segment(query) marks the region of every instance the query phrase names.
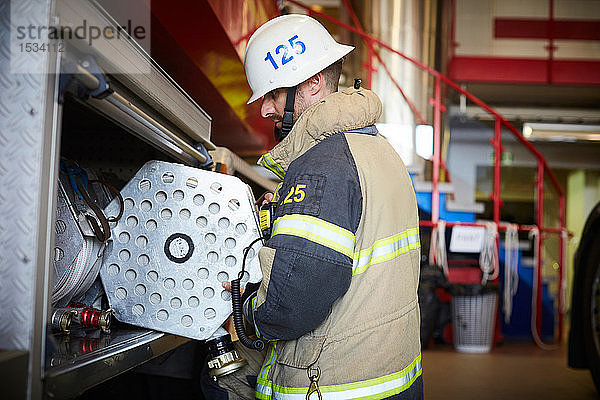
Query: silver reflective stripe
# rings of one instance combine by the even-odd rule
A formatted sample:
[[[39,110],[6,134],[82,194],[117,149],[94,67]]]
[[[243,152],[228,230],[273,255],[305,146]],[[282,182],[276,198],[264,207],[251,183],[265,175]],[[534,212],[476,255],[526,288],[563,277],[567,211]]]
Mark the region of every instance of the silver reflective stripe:
[[[408,253],[411,250],[420,248],[419,232],[417,228],[412,228],[387,238],[378,240],[370,247],[355,253],[353,265],[353,276],[364,272],[372,265],[390,260],[402,254]]]
[[[402,392],[409,388],[412,384],[422,373],[421,358],[420,354],[408,367],[401,371],[390,375],[365,381],[348,384],[320,386],[320,390],[323,400],[343,400],[367,398],[375,398],[388,397]],[[287,388],[275,385],[270,381],[259,379],[257,386],[258,397],[262,399],[301,400],[305,400],[308,387],[304,388]]]
[[[350,231],[325,221],[308,215],[292,214],[285,215],[277,219],[274,223],[272,237],[282,234],[297,236],[322,245],[341,253],[351,258],[354,256],[354,250],[355,236]]]

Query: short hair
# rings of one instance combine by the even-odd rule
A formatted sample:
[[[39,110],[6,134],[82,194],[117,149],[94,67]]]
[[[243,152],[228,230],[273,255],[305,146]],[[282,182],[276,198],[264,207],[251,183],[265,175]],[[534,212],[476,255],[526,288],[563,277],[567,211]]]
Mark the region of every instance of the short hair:
[[[341,59],[336,62],[325,68],[321,72],[325,80],[325,85],[328,91],[332,93],[337,91],[338,89],[339,80],[341,75],[342,69],[343,59]]]

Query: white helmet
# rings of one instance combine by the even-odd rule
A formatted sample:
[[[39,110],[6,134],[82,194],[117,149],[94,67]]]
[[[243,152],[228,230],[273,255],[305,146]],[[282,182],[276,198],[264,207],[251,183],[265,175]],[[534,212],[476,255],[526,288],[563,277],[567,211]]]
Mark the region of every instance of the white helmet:
[[[352,51],[354,47],[337,43],[320,23],[314,19],[305,15],[291,14],[275,18],[264,24],[254,32],[247,45],[244,62],[247,80],[253,92],[248,104],[260,98],[274,89],[296,86],[337,61]]]

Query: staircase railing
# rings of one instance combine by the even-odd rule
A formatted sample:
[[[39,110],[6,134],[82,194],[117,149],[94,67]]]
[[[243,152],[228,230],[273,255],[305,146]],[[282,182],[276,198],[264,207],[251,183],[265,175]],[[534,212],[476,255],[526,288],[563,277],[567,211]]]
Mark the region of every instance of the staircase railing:
[[[563,290],[565,259],[565,248],[567,232],[565,226],[565,196],[556,177],[543,156],[510,122],[494,109],[443,74],[396,49],[364,31],[355,13],[348,0],[342,1],[355,26],[351,26],[328,15],[313,9],[295,0],[287,1],[307,11],[308,15],[316,15],[360,36],[368,46],[369,66],[373,65],[373,58],[377,59],[400,92],[419,123],[424,121],[416,106],[408,98],[379,55],[375,45],[394,53],[434,77],[433,118],[433,157],[431,221],[420,221],[420,226],[436,227],[439,219],[439,185],[440,169],[443,163],[441,156],[441,133],[442,113],[446,109],[442,102],[442,83],[455,90],[495,118],[494,137],[491,141],[494,151],[494,177],[491,198],[493,205],[493,220],[501,231],[508,227],[500,222],[501,198],[501,179],[502,127],[507,128],[516,138],[537,159],[536,200],[536,226],[519,225],[518,230],[523,231],[538,230],[540,234],[537,243],[537,260],[535,282],[538,288],[535,300],[535,326],[537,335],[541,338],[543,242],[545,234],[557,234],[559,242],[558,315],[558,342],[560,342],[563,334],[563,311],[564,305]],[[545,227],[543,221],[545,183],[544,179],[547,175],[559,197],[559,228]],[[485,226],[480,224],[459,222],[447,222],[446,226],[464,225],[469,226]],[[371,82],[372,68],[369,68],[369,87]],[[499,251],[499,239],[496,239],[496,251]]]

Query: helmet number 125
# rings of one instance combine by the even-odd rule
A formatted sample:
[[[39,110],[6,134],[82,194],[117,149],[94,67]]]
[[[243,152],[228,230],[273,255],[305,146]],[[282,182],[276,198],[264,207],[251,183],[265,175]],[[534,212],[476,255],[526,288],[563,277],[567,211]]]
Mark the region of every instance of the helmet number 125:
[[[275,54],[281,54],[281,65],[284,65],[293,60],[294,56],[292,55],[288,56],[289,49],[287,45],[281,44],[275,48]],[[298,35],[295,35],[288,40],[290,47],[295,50],[296,54],[302,54],[305,52],[306,48],[305,44],[302,41],[298,40]],[[272,56],[271,52],[267,52],[267,54],[264,60],[270,62],[274,69],[278,69],[279,67],[276,61]]]

